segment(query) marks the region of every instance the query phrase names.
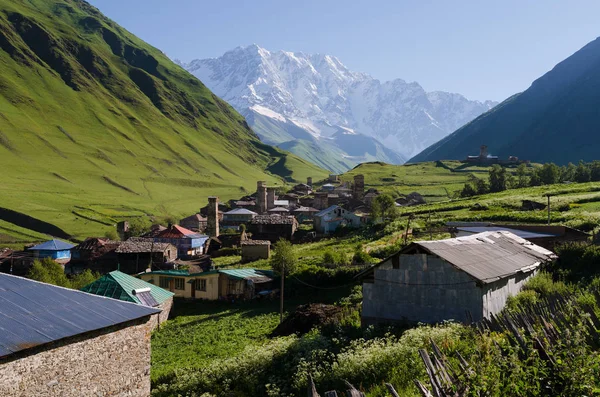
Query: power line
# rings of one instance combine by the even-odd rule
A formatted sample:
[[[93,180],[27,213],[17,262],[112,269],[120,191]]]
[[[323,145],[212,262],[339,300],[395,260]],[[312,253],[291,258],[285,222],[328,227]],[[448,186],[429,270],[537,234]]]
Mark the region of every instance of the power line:
[[[339,289],[354,285],[357,283],[355,282],[343,285],[332,287],[321,287],[312,285],[305,282],[292,275],[291,277],[295,279],[297,281],[306,286],[316,289],[328,290],[332,290]]]

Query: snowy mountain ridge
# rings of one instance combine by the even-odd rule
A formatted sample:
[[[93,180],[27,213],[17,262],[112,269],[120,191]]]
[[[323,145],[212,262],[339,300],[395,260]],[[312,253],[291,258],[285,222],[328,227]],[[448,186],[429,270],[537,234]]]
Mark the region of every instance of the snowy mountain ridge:
[[[282,51],[271,52],[256,45],[235,48],[218,58],[194,60],[182,66],[197,77],[217,95],[228,102],[248,119],[250,125],[264,142],[276,144],[299,139],[312,140],[317,144],[337,144],[337,139],[345,139],[354,134],[373,138],[375,147],[380,141],[389,153],[382,160],[401,162],[424,149],[491,108],[497,103],[489,101],[471,101],[458,94],[442,92],[427,92],[416,82],[408,83],[401,79],[382,82],[364,73],[350,71],[336,56]]]

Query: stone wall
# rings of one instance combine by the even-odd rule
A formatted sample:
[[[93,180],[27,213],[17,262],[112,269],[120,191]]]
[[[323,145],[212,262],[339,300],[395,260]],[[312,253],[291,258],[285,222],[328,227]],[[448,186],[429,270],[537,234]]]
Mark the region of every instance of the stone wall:
[[[241,257],[242,262],[248,262],[257,260],[262,259],[270,259],[270,245],[242,245],[241,253],[242,259]]]
[[[471,277],[437,257],[424,254],[420,255],[401,255],[399,259],[399,268],[393,269],[393,259],[389,259],[374,270],[374,283],[363,283],[363,306],[362,319],[364,324],[369,324],[385,322],[415,322],[434,323],[452,319],[461,322],[466,320],[466,311],[470,311],[475,321],[482,318],[483,310],[482,291]]]
[[[17,353],[0,362],[0,397],[79,397],[83,396],[106,397],[110,396],[145,397],[150,396],[150,335],[152,324],[148,317],[127,323],[127,324],[89,333]]]
[[[157,313],[159,323],[162,323],[168,320],[169,316],[173,303],[173,296],[162,303],[159,307],[159,309],[163,310],[158,314]]]

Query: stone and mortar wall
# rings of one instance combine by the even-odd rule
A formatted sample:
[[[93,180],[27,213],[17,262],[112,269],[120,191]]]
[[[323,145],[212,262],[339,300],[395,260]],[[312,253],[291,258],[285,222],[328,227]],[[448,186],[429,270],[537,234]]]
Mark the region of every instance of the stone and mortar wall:
[[[470,311],[475,321],[481,319],[483,311],[482,291],[470,276],[437,257],[424,254],[420,255],[400,255],[399,269],[393,269],[392,258],[375,268],[374,283],[363,283],[363,321],[365,325],[384,322],[417,322],[434,323],[446,320],[466,321],[466,311]]]
[[[241,252],[242,262],[248,262],[261,259],[270,259],[270,245],[242,245]]]
[[[159,314],[153,316],[158,316],[158,320],[160,324],[168,320],[169,316],[173,303],[173,297],[172,297],[162,303],[158,308],[162,310]]]
[[[117,326],[56,342],[16,354],[0,362],[0,397],[80,397],[84,396],[105,397],[146,397],[150,395],[150,335],[152,323],[147,317],[128,323],[129,326]]]

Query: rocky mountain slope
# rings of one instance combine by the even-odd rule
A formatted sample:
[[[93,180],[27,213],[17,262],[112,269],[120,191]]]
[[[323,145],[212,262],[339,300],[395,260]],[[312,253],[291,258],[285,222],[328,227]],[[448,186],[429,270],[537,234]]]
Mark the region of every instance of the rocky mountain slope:
[[[491,154],[506,158],[511,155],[537,162],[553,162],[561,164],[583,160],[588,161],[598,159],[600,150],[600,114],[598,110],[600,103],[600,39],[596,39],[557,65],[550,71],[538,79],[524,92],[514,95],[490,111],[464,126],[411,159],[410,162],[447,159],[462,159],[471,154],[479,154],[479,145],[486,144]]]
[[[304,140],[306,145],[332,153],[331,158],[341,159],[340,166],[354,165],[360,161],[380,160],[393,163],[402,162],[494,106],[494,102],[470,101],[458,94],[439,92],[428,93],[417,83],[408,83],[400,79],[387,82],[381,82],[364,73],[352,72],[335,57],[327,55],[296,53],[283,51],[271,52],[256,45],[239,47],[218,58],[197,60],[181,65],[197,77],[219,96],[224,99],[245,116],[253,130],[267,143],[291,147],[290,141]]]
[[[145,43],[102,15],[97,9],[80,0],[43,0],[11,1],[0,1],[0,166],[0,206],[55,226],[77,237],[102,233],[123,217],[150,214],[179,216],[188,214],[206,204],[206,197],[213,194],[228,199],[253,190],[258,179],[281,184],[282,178],[303,180],[309,175],[318,178],[327,174],[308,162],[262,143],[240,115],[190,74],[171,62],[162,52]],[[11,211],[1,211],[0,216],[0,243],[6,234],[26,240],[32,236]],[[51,233],[50,229],[42,227],[31,232]]]

